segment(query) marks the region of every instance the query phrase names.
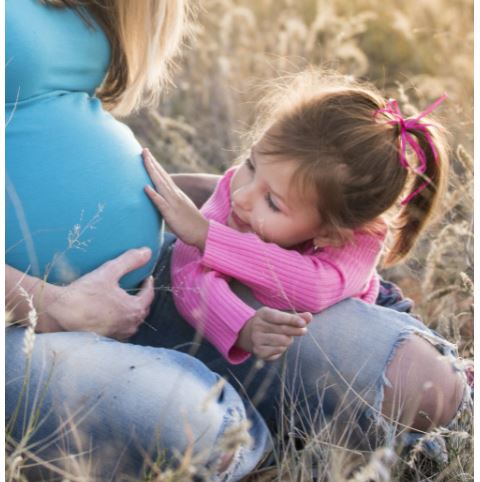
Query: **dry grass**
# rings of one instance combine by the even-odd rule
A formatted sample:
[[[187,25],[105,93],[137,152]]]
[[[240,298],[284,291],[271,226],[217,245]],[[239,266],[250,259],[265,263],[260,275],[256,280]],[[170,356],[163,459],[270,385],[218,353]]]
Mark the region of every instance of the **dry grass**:
[[[261,81],[300,70],[310,64],[327,66],[374,82],[389,95],[422,108],[447,90],[450,99],[439,110],[442,119],[451,132],[452,166],[449,191],[441,210],[442,216],[418,245],[409,261],[384,273],[386,277],[398,283],[416,303],[416,310],[426,323],[458,346],[462,357],[473,358],[473,160],[471,155],[473,144],[473,0],[358,0],[354,2],[347,0],[204,0],[199,11],[195,43],[187,49],[176,77],[176,89],[167,94],[157,112],[143,112],[128,121],[140,139],[170,171],[222,172],[242,150],[243,135],[255,121],[253,107],[260,93],[253,87]],[[473,480],[472,432],[458,431],[432,433],[409,454],[402,453],[401,447],[381,447],[368,457],[338,447],[326,436],[309,438],[302,451],[286,441],[276,467],[249,478],[258,481],[307,481],[315,479],[325,481],[359,481]],[[23,481],[22,466],[28,455],[17,446],[7,457],[7,481]],[[446,441],[448,464],[441,466],[424,457],[427,441],[436,437]],[[154,465],[150,481],[185,481],[193,480],[186,453],[185,464],[176,472],[163,472]],[[89,480],[73,474],[70,480]]]

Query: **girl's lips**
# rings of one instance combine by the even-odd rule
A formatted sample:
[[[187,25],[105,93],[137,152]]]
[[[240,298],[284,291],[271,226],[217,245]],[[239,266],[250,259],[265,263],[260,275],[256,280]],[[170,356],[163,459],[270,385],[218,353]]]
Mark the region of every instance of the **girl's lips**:
[[[244,222],[242,219],[237,216],[233,210],[232,210],[230,214],[233,221],[235,225],[239,228],[248,228],[249,226],[249,224]]]

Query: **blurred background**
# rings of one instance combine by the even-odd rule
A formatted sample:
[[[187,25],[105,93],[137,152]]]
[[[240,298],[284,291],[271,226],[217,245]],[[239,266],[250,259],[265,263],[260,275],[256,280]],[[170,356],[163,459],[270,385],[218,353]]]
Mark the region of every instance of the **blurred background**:
[[[372,82],[387,96],[397,98],[405,114],[414,107],[421,111],[446,91],[449,99],[435,112],[451,133],[451,161],[450,186],[438,220],[418,244],[415,253],[407,262],[382,273],[388,279],[397,282],[416,303],[415,310],[426,323],[457,344],[463,357],[473,357],[473,43],[473,0],[261,0],[203,0],[197,10],[192,36],[174,74],[175,86],[167,92],[158,108],[142,111],[126,120],[142,144],[149,147],[159,161],[171,172],[205,172],[222,173],[242,151],[244,135],[255,120],[255,104],[263,81],[301,70],[310,65],[322,66]]]

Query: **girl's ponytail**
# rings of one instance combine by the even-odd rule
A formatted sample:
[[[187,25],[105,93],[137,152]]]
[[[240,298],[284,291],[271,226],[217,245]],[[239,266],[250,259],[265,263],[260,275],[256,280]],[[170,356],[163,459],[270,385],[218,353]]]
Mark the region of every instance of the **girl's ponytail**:
[[[413,178],[410,188],[410,193],[401,201],[402,207],[395,221],[395,232],[392,244],[383,261],[384,266],[390,266],[400,261],[410,252],[424,227],[436,210],[438,202],[441,198],[446,188],[448,164],[448,152],[445,132],[442,127],[430,119],[427,124],[419,120],[434,109],[445,97],[444,95],[432,106],[417,117],[412,119],[398,119],[401,155],[400,162],[410,170]],[[407,162],[405,150],[407,142],[418,157],[419,166],[414,168]]]

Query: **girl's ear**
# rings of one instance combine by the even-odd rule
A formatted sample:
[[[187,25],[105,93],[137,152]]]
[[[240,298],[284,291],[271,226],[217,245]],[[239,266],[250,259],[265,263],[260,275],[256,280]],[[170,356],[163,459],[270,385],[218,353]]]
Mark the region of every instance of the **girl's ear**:
[[[329,246],[335,247],[339,248],[347,244],[352,241],[353,237],[353,230],[348,228],[334,228],[330,229],[326,228],[322,228],[318,235],[314,237],[313,242],[314,246],[318,248]]]

